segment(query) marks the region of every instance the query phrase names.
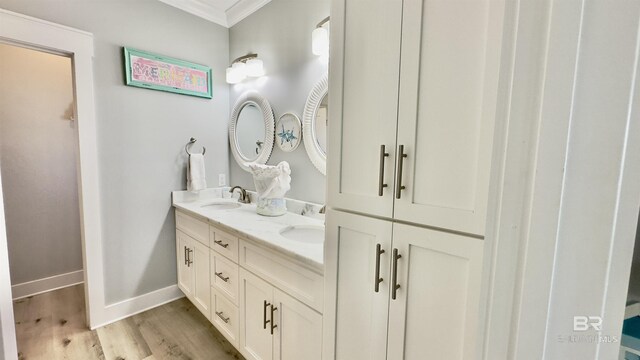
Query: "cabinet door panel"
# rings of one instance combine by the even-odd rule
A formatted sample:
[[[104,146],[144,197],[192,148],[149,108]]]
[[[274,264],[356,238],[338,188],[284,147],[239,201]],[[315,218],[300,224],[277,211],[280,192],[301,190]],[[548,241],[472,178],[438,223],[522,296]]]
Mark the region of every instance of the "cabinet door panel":
[[[265,314],[264,311],[264,301],[271,305],[273,298],[273,289],[271,285],[254,275],[240,267],[240,351],[245,358],[249,360],[271,360],[273,357],[273,342],[269,323],[264,327]],[[269,308],[267,307],[266,319],[270,318]]]
[[[322,359],[322,315],[313,310],[290,296],[276,289],[274,292],[274,302],[277,307],[274,318],[276,322],[277,327],[274,334],[274,358],[277,360],[318,360]]]
[[[211,314],[210,307],[210,267],[209,248],[198,241],[193,240],[191,243],[192,245],[191,259],[193,263],[191,265],[193,272],[194,279],[193,300],[194,305],[209,319]]]
[[[389,318],[388,359],[416,360],[431,359],[464,360],[475,359],[478,319],[483,247],[483,240],[456,235],[404,225],[394,224],[393,246],[401,256],[397,262],[397,281],[400,286],[396,299],[390,301]]]
[[[329,204],[333,207],[391,217],[393,202],[392,194],[394,165],[393,158],[396,138],[398,85],[400,54],[402,0],[347,0],[333,2],[331,18],[332,27],[329,104],[329,143],[328,174]],[[380,167],[379,157],[381,145],[385,145],[391,155],[385,159],[384,182],[390,185],[378,196],[378,183]]]
[[[191,241],[189,237],[179,230],[176,233],[176,242],[177,246],[176,250],[177,258],[178,285],[188,298],[191,298],[193,294],[193,272],[187,264],[188,255],[188,251],[191,247]]]
[[[326,305],[336,304],[336,309],[325,309],[326,326],[330,329],[335,329],[335,334],[325,331],[325,350],[328,354],[324,359],[351,360],[382,360],[386,358],[387,319],[389,298],[390,260],[392,227],[391,222],[330,210],[327,215],[327,232],[325,280],[327,296]],[[379,275],[382,280],[377,293],[375,289],[377,244],[385,252],[380,255]],[[335,357],[330,356],[335,352]]]
[[[504,5],[503,1],[483,0],[448,1],[444,0],[425,0],[421,1],[404,1],[403,39],[399,104],[398,145],[404,145],[407,156],[404,160],[403,180],[401,185],[405,186],[400,200],[396,200],[394,217],[402,220],[475,234],[483,234],[485,218],[494,124],[497,106]]]

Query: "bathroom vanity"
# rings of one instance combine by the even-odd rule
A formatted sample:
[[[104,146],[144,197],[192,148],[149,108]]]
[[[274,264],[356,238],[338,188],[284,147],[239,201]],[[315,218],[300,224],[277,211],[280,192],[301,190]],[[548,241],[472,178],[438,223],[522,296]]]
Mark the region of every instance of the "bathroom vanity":
[[[235,199],[222,199],[220,189],[205,190],[198,195],[180,191],[173,193],[173,204],[176,209],[176,234],[178,285],[187,297],[246,359],[322,359],[323,261],[324,226],[322,218],[290,213],[277,217],[267,217],[256,214],[254,204],[241,204]],[[317,213],[318,206],[300,204],[298,213]]]

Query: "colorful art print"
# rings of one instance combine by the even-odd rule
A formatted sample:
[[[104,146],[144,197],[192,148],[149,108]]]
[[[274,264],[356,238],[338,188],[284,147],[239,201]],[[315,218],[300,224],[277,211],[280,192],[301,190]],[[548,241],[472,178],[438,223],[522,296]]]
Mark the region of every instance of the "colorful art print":
[[[212,75],[211,68],[206,66],[200,65],[177,59],[153,54],[125,47],[124,50],[126,81],[127,85],[207,98],[212,98]]]

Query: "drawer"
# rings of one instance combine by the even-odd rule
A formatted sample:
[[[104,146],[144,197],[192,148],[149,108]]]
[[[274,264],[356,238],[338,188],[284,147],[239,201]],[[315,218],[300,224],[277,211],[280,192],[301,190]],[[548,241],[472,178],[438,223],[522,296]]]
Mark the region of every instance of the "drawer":
[[[209,247],[219,253],[225,256],[233,261],[237,263],[238,257],[238,237],[235,236],[220,230],[210,225],[210,242]]]
[[[207,222],[198,219],[184,213],[180,211],[176,211],[176,228],[205,245],[209,247],[209,226]]]
[[[238,305],[238,265],[225,257],[210,249],[211,273],[210,277],[211,281],[211,285],[219,292],[227,296],[234,304]]]
[[[211,302],[212,306],[211,321],[213,325],[217,328],[234,347],[238,348],[239,344],[239,314],[238,307],[229,301],[225,296],[220,293],[213,287],[211,287]]]
[[[240,249],[239,264],[243,267],[279,288],[279,289],[319,312],[323,313],[323,276],[316,273],[282,256],[275,252],[255,245],[245,240],[240,240]]]

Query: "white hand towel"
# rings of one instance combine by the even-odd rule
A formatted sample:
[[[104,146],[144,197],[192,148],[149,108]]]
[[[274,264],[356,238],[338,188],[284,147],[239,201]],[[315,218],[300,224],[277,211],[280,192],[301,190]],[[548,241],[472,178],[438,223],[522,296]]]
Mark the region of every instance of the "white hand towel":
[[[192,154],[189,156],[189,160],[187,168],[187,191],[198,191],[206,189],[205,168],[204,156],[201,154]]]

